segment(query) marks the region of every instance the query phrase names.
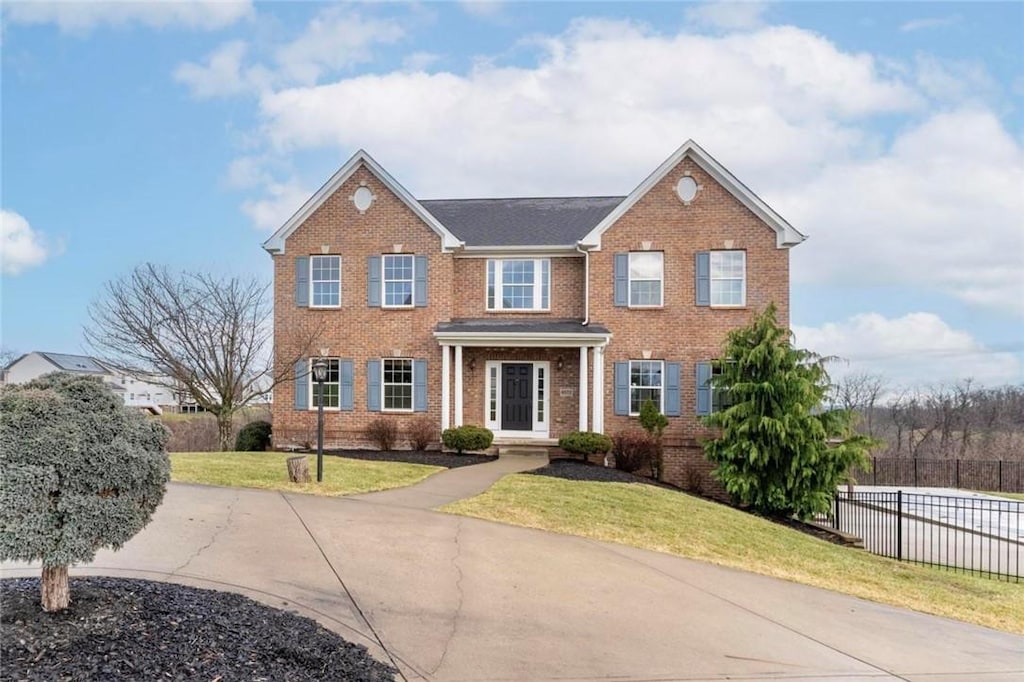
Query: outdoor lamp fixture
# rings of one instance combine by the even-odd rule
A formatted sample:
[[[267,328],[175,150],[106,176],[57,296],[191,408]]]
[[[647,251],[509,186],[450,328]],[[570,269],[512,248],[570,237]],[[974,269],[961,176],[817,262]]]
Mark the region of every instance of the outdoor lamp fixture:
[[[323,479],[323,438],[324,428],[323,405],[324,401],[323,388],[324,381],[326,380],[328,371],[328,364],[326,358],[321,357],[314,360],[312,367],[313,377],[317,384],[318,406],[317,453],[317,482],[320,483]]]

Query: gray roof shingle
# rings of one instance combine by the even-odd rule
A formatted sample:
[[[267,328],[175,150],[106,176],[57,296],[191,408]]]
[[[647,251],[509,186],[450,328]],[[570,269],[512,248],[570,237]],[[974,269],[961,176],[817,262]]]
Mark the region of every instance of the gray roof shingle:
[[[422,200],[418,202],[460,240],[471,246],[562,246],[573,245],[604,219],[626,197],[568,197],[564,198],[521,198]]]
[[[105,374],[109,374],[109,371],[98,363],[91,357],[79,355],[45,352],[38,353],[62,370],[72,372]]]

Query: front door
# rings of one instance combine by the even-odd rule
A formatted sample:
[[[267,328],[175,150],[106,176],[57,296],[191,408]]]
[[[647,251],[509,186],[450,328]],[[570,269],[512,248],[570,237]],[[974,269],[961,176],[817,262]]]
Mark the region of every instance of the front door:
[[[528,431],[532,430],[533,392],[532,379],[534,366],[530,363],[503,363],[502,368],[502,417],[501,430]]]

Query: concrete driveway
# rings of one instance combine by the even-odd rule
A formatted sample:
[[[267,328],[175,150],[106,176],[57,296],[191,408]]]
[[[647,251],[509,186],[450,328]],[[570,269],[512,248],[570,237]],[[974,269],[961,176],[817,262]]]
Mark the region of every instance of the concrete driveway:
[[[152,523],[119,552],[101,551],[93,564],[72,570],[75,575],[106,574],[162,580],[241,592],[263,602],[312,616],[347,639],[366,645],[381,660],[394,662],[408,680],[664,680],[795,679],[1024,680],[1024,638],[742,572],[610,544],[437,513],[416,507],[445,498],[444,473],[420,490],[427,493],[418,503],[414,492],[331,499],[251,490],[172,484]],[[2,576],[38,574],[27,567],[5,564]]]

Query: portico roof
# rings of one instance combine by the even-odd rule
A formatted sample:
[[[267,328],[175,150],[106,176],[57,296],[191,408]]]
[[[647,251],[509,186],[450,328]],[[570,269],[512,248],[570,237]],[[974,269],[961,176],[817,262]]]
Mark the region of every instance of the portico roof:
[[[584,324],[583,319],[548,319],[538,320],[515,318],[461,318],[439,323],[435,328],[434,335],[439,343],[450,345],[479,346],[602,346],[610,340],[611,334],[607,328],[599,324]]]

